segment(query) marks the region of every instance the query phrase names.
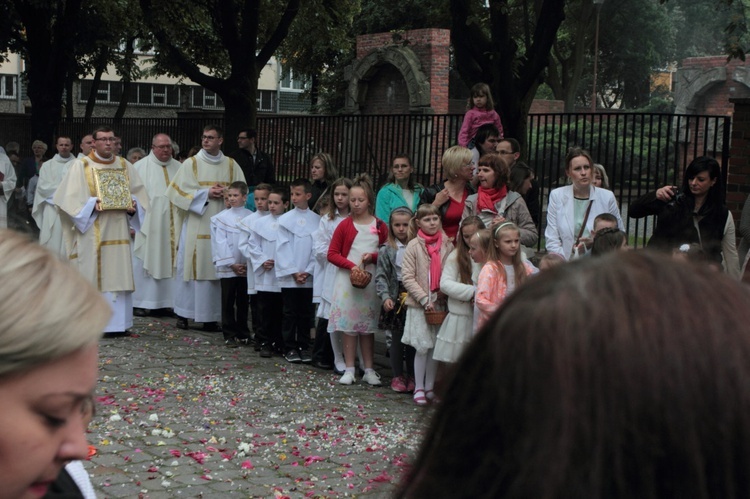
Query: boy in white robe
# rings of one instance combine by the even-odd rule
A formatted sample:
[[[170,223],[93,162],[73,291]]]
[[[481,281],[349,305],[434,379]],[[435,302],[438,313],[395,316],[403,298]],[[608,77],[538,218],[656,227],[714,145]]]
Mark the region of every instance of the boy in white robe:
[[[282,289],[283,305],[283,314],[282,333],[286,349],[285,358],[290,363],[311,362],[310,343],[310,331],[314,320],[313,287],[312,283],[315,264],[312,234],[318,227],[321,217],[308,208],[312,187],[309,180],[302,178],[292,181],[290,188],[291,202],[294,208],[279,218],[279,234],[277,240],[277,253],[276,274]]]
[[[269,215],[268,206],[268,197],[272,189],[271,185],[264,183],[255,186],[254,193],[254,203],[257,210],[241,220],[238,226],[241,232],[240,236],[239,247],[243,255],[249,260],[249,240],[254,227],[255,222],[262,217]],[[250,269],[247,273],[247,292],[249,296],[251,321],[252,325],[252,333],[254,337],[254,347],[255,351],[261,351],[261,344],[260,340],[263,336],[262,332],[258,337],[258,331],[262,328],[258,308],[257,291],[255,285],[255,273]]]
[[[226,347],[233,348],[250,343],[250,333],[248,325],[247,261],[239,249],[240,232],[239,225],[240,221],[252,213],[245,205],[248,193],[248,188],[244,181],[232,182],[227,190],[226,199],[230,207],[211,218],[211,243],[213,260],[221,285],[222,309],[221,307],[222,330]]]
[[[270,215],[262,217],[256,220],[247,243],[245,255],[249,259],[254,275],[255,288],[257,293],[258,310],[261,323],[260,329],[256,331],[256,342],[261,345],[260,356],[268,358],[272,356],[275,349],[279,353],[284,353],[284,346],[281,331],[282,324],[281,320],[282,300],[281,289],[275,272],[276,256],[276,246],[279,229],[279,219],[288,206],[288,191],[284,189],[273,189],[270,193],[268,199],[268,208]]]

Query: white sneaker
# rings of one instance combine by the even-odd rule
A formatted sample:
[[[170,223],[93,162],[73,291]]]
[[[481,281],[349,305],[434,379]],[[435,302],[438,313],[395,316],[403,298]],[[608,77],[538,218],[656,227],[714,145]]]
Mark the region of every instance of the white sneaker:
[[[339,380],[339,384],[350,385],[355,381],[355,377],[354,373],[349,371],[345,371],[343,375]]]
[[[381,382],[380,375],[376,371],[372,370],[370,371],[366,371],[362,379],[370,385],[374,386],[378,386],[382,384]]]

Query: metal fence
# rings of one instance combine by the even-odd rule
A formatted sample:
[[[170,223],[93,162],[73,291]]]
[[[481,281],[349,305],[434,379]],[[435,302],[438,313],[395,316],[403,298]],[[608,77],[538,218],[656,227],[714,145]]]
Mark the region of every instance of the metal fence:
[[[651,221],[627,219],[628,204],[637,197],[664,184],[677,184],[686,165],[696,156],[709,155],[719,159],[726,180],[731,119],[726,116],[711,116],[629,113],[529,114],[526,148],[522,156],[535,171],[541,186],[539,204],[544,209],[549,191],[565,183],[564,158],[569,147],[580,146],[589,150],[596,161],[604,165],[610,178],[610,186],[618,199],[631,240],[640,245],[650,235]],[[455,144],[463,115],[376,115],[372,116],[260,115],[257,121],[259,146],[270,155],[277,167],[279,182],[286,183],[295,178],[309,176],[308,159],[317,152],[330,152],[342,175],[352,177],[361,171],[370,174],[376,185],[381,185],[387,176],[392,160],[397,154],[410,154],[421,184],[431,184],[442,179],[441,157],[444,150]],[[184,152],[199,144],[203,127],[210,121],[222,127],[222,121],[202,118],[125,118],[114,124],[111,120],[96,118],[87,124],[81,118],[60,123],[59,133],[72,136],[76,147],[81,137],[100,124],[112,125],[123,140],[124,150],[137,146],[148,150],[152,136],[159,132],[168,133]],[[23,151],[30,151],[29,115],[0,115],[0,146],[11,140],[20,141]],[[233,151],[236,143],[234,137],[225,137],[224,151]],[[539,230],[543,234],[544,220]]]
[[[723,178],[726,185],[730,140],[730,117],[724,116],[624,113],[596,113],[562,114],[537,114],[529,115],[526,158],[536,173],[540,186],[540,206],[546,207],[547,195],[553,189],[566,183],[564,158],[569,147],[578,146],[588,149],[595,161],[603,165],[609,176],[610,188],[615,193],[630,240],[636,246],[642,246],[651,236],[653,218],[635,220],[627,217],[628,207],[631,201],[664,185],[680,185],[682,172],[693,158],[704,155],[715,157],[721,165]]]

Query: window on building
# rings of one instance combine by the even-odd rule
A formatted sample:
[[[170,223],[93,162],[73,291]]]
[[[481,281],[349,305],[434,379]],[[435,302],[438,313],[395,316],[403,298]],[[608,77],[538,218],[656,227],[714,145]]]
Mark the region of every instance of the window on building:
[[[294,91],[301,92],[305,90],[305,82],[303,78],[296,78],[292,71],[290,69],[283,77],[280,85],[282,90],[290,91]]]
[[[258,90],[258,94],[256,100],[257,110],[261,112],[276,112],[276,107],[275,102],[276,92],[269,90]]]
[[[167,107],[177,107],[179,104],[179,90],[178,86],[174,85],[143,83],[131,83],[127,102],[131,105],[142,106]],[[124,88],[122,82],[110,82],[102,81],[98,87],[96,102],[108,104],[119,104]],[[80,102],[86,102],[90,93],[93,82],[90,80],[82,80],[80,87],[80,94],[79,98]]]
[[[17,90],[17,75],[0,75],[0,99],[15,99]]]
[[[219,97],[213,91],[200,87],[191,87],[192,95],[192,106],[196,108],[223,109],[224,107],[223,103]]]

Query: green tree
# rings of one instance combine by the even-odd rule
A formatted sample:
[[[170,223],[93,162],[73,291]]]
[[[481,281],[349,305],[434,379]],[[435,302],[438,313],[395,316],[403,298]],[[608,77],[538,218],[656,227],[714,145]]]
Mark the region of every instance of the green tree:
[[[340,103],[335,95],[341,88],[344,67],[351,61],[354,55],[356,37],[353,28],[355,20],[360,14],[361,8],[359,0],[308,0],[300,10],[299,15],[290,28],[290,34],[282,43],[278,52],[284,75],[292,71],[296,78],[307,78],[307,93],[311,98],[313,112]]]
[[[464,82],[469,86],[477,82],[485,82],[490,86],[507,136],[514,137],[523,143],[526,137],[526,121],[528,112],[549,61],[550,51],[564,17],[564,2],[557,0],[488,0],[484,1],[450,0],[452,23],[452,38],[456,67]]]
[[[212,0],[197,2],[193,0],[179,0],[167,3],[140,0],[144,18],[156,42],[157,55],[155,59],[158,70],[174,75],[183,76],[216,93],[223,100],[226,134],[230,137],[243,127],[255,125],[257,112],[256,101],[259,75],[266,64],[279,48],[299,12],[300,0],[286,0],[281,7],[273,1]]]
[[[13,0],[8,2],[3,2],[0,11],[3,27],[0,31],[0,52],[14,51],[22,55],[26,65],[25,76],[28,96],[32,104],[31,119],[31,137],[50,143],[61,117],[62,98],[68,73],[75,65],[75,57],[76,39],[82,27],[79,22],[84,0]]]

